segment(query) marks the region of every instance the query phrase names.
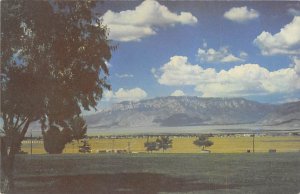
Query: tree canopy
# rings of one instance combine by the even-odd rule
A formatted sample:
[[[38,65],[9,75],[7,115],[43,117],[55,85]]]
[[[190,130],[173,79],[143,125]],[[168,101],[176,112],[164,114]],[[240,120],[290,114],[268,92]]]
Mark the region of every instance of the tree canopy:
[[[51,126],[45,133],[44,138],[44,147],[47,153],[52,154],[58,154],[62,153],[64,148],[65,148],[65,144],[72,141],[71,132],[68,128],[64,128],[61,132],[59,128],[55,126]]]
[[[193,143],[196,145],[203,148],[201,149],[203,150],[205,149],[205,147],[209,147],[213,145],[213,142],[208,139],[208,136],[204,135],[202,135],[197,138],[199,139],[196,139]]]
[[[87,126],[85,121],[82,117],[76,116],[72,118],[69,121],[69,123],[72,135],[72,138],[78,141],[81,139],[83,139],[85,137],[87,130]]]
[[[159,149],[158,147],[158,143],[154,141],[155,142],[146,142],[145,141],[144,146],[149,153],[149,150],[152,154],[152,151],[155,151]]]
[[[163,152],[168,149],[171,148],[172,148],[172,139],[171,139],[167,136],[162,136],[156,140],[157,146],[158,144],[158,149],[162,149],[163,151]]]
[[[1,115],[3,122],[3,129],[5,136],[5,142],[10,160],[13,160],[17,145],[24,137],[30,123],[34,121],[40,121],[42,130],[49,129],[53,126],[65,128],[69,127],[68,120],[81,113],[82,109],[89,110],[96,107],[97,103],[102,97],[103,90],[111,88],[107,80],[109,73],[106,62],[110,60],[113,47],[108,40],[107,28],[101,22],[98,15],[93,11],[96,1],[41,1],[11,0],[1,2]]]
[[[111,58],[111,48],[107,39],[107,34],[106,27],[102,25],[100,20],[92,15],[91,10],[95,3],[94,2],[84,1],[77,2],[73,1],[57,1],[51,3],[47,1],[4,1],[2,4],[2,29],[1,36],[2,44],[1,63],[2,61],[1,88],[2,97],[1,100],[1,112],[5,121],[15,122],[11,120],[19,118],[19,122],[25,120],[37,120],[41,118],[47,118],[50,124],[55,123],[60,123],[76,114],[80,114],[82,107],[86,110],[96,106],[98,101],[102,96],[103,88],[108,88],[110,87],[106,80],[108,73],[108,69],[105,62]],[[103,75],[102,79],[99,75]]]

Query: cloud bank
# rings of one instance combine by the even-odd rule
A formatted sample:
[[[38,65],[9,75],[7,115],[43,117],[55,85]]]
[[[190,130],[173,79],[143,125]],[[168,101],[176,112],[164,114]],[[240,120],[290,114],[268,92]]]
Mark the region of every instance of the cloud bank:
[[[108,101],[118,101],[116,102],[125,101],[137,101],[147,97],[147,93],[142,89],[137,87],[138,88],[129,89],[119,88],[116,92],[110,91],[106,91],[104,94],[104,98]]]
[[[288,24],[281,28],[279,32],[273,35],[269,32],[264,31],[259,35],[258,35],[254,41],[254,44],[260,49],[262,54],[265,55],[275,55],[279,54],[286,55],[300,55],[300,16],[295,16],[291,23]]]
[[[300,86],[299,59],[295,59],[293,67],[281,69],[272,72],[258,64],[243,64],[227,70],[216,71],[214,68],[209,68],[205,69],[196,64],[194,65],[189,63],[187,57],[183,56],[173,56],[168,63],[164,64],[161,68],[155,71],[158,83],[169,86],[194,86],[195,91],[197,91],[204,97],[228,97],[239,96],[264,95],[278,93],[284,93],[289,94],[300,90]]]
[[[104,14],[102,18],[105,25],[107,25],[110,31],[109,38],[114,40],[127,42],[128,41],[139,41],[143,38],[151,35],[155,35],[160,27],[171,26],[178,24],[187,25],[191,25],[197,23],[197,18],[188,12],[180,12],[180,14],[174,13],[169,10],[166,6],[160,5],[157,1],[151,0],[146,0],[139,5],[133,10],[129,10],[118,12],[114,12],[109,10]]]

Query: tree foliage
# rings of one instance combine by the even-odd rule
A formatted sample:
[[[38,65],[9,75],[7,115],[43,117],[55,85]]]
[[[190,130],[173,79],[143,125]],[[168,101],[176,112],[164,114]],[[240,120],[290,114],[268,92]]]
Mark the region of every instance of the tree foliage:
[[[197,138],[199,139],[196,139],[193,143],[196,145],[203,148],[201,149],[203,150],[207,147],[209,147],[213,145],[213,142],[208,139],[208,136],[204,135],[202,135]]]
[[[158,145],[158,143],[154,141],[155,142],[146,142],[145,141],[144,146],[149,153],[149,150],[152,154],[152,151],[156,151],[159,150]]]
[[[87,126],[85,121],[82,117],[76,116],[71,119],[70,119],[69,123],[73,139],[77,140],[78,142],[81,138],[82,140],[85,136],[87,131]]]
[[[61,132],[59,128],[55,126],[51,126],[50,129],[48,129],[44,136],[44,147],[47,153],[48,152],[50,154],[58,154],[62,153],[64,148],[65,148],[66,143],[68,143],[72,141],[72,137],[71,130],[67,129],[69,128],[65,128]]]
[[[51,154],[58,154],[62,153],[64,148],[66,144],[72,142],[73,139],[78,141],[86,136],[87,128],[87,126],[84,119],[82,117],[78,116],[74,116],[74,117],[70,119],[67,123],[69,124],[68,127],[64,128],[61,130],[56,126],[50,126],[50,128],[45,132],[44,133],[44,147],[46,151],[47,152]]]
[[[11,176],[14,158],[18,146],[24,137],[31,122],[40,120],[43,133],[48,129],[52,131],[53,126],[66,130],[69,126],[68,120],[81,113],[81,109],[89,110],[96,107],[97,103],[102,98],[103,89],[111,87],[106,81],[109,74],[106,63],[111,57],[111,47],[107,38],[107,30],[92,10],[95,5],[96,1],[41,1],[11,0],[1,2],[1,114],[8,161],[4,168],[4,174]]]
[[[162,136],[156,140],[157,146],[158,144],[158,149],[162,149],[163,151],[163,152],[168,149],[171,148],[172,148],[172,139],[169,138],[169,136]]]
[[[96,106],[97,102],[102,96],[103,88],[110,88],[105,79],[108,73],[106,62],[111,56],[110,47],[107,40],[106,28],[102,26],[99,20],[92,17],[91,12],[91,8],[94,3],[86,1],[77,2],[73,1],[58,1],[53,5],[46,1],[4,1],[2,10],[4,16],[1,22],[3,31],[1,32],[2,48],[1,58],[2,64],[2,73],[1,78],[2,92],[1,111],[5,121],[14,122],[19,118],[19,122],[25,120],[33,121],[43,118],[42,122],[48,121],[49,125],[55,124],[63,125],[65,120],[70,118],[76,114],[80,114],[82,106],[86,111]],[[105,75],[102,78],[98,75]],[[98,21],[98,27],[95,25]]]
[[[89,153],[93,150],[91,150],[91,146],[90,145],[86,139],[85,139],[83,140],[82,141],[83,145],[81,146],[79,146],[79,152],[84,153]]]

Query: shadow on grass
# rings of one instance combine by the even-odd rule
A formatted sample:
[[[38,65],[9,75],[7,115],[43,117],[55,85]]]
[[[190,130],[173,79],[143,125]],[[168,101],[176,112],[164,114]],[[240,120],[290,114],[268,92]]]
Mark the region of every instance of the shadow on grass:
[[[190,180],[162,175],[163,174],[141,173],[123,173],[119,174],[98,174],[86,175],[39,177],[21,178],[16,179],[17,186],[16,193],[32,194],[41,193],[61,194],[70,193],[74,194],[89,193],[93,194],[96,193],[107,193],[111,194],[115,193],[119,194],[128,193],[135,193],[154,194],[160,192],[182,192],[184,193],[194,191],[201,191],[223,189],[231,189],[236,187],[236,185],[227,185],[208,183],[200,183],[196,180]]]

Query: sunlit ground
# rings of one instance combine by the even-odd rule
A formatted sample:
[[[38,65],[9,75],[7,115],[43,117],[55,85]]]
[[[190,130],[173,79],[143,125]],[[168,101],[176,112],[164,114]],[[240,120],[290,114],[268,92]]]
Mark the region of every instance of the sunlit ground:
[[[256,136],[254,140],[254,146],[255,152],[267,152],[271,149],[276,149],[276,152],[300,152],[300,136]],[[148,138],[128,138],[126,139],[91,139],[88,141],[92,149],[92,153],[98,153],[99,151],[112,150],[125,150],[133,152],[146,152],[144,145]],[[250,149],[252,153],[253,145],[253,137],[211,137],[210,140],[214,142],[214,145],[208,148],[213,153],[244,153]],[[173,138],[173,147],[164,152],[167,153],[199,153],[201,149],[193,144],[195,137],[191,138],[185,137],[179,138],[181,137]],[[42,154],[46,153],[44,149],[42,141],[33,141],[32,148],[32,154]],[[66,145],[65,150],[64,148],[64,153],[78,153],[78,146],[83,144],[80,142],[75,141]],[[28,140],[23,142],[22,146],[22,150],[26,152],[31,153],[31,147],[30,140]],[[156,137],[152,138],[149,138],[149,141],[155,141]],[[160,153],[163,151],[154,151]]]

